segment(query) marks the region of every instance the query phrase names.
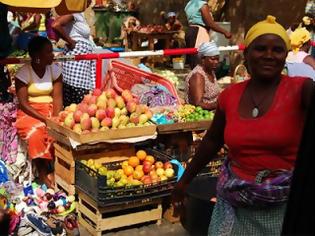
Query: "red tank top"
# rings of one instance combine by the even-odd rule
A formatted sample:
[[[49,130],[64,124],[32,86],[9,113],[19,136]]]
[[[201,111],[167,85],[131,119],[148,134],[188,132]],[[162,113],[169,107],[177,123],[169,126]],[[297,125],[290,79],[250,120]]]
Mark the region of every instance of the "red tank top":
[[[238,110],[240,99],[248,83],[248,81],[233,85],[222,92],[219,97],[219,108],[225,112],[226,120],[226,125],[224,133],[225,142],[229,149],[229,155],[232,165],[232,170],[241,178],[247,180],[254,180],[258,172],[262,170],[293,169],[303,128],[305,115],[302,109],[302,90],[305,78],[295,78],[283,76],[279,84],[272,103],[269,109],[263,116],[256,118],[244,118],[240,117]]]

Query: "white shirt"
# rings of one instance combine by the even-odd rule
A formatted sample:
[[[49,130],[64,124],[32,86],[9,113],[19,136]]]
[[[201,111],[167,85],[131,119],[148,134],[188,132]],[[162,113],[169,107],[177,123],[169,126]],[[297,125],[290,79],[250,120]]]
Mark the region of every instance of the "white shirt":
[[[62,67],[58,64],[54,64],[47,66],[46,65],[46,70],[44,76],[41,78],[35,73],[30,64],[24,64],[18,71],[16,75],[16,78],[28,85],[28,84],[33,83],[34,83],[35,87],[40,90],[46,90],[51,89],[53,85],[52,83],[59,78],[62,72]]]
[[[86,20],[83,12],[81,13],[77,13],[73,14],[74,20],[70,23],[65,26],[65,32],[75,41],[81,41],[85,42],[90,43],[90,28]]]

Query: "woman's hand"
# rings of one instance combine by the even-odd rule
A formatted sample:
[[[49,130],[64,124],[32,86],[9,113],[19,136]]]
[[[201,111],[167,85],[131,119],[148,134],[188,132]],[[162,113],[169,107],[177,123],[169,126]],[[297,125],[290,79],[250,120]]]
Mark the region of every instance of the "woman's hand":
[[[174,208],[174,217],[175,217],[179,216],[182,209],[183,209],[183,205],[185,197],[186,192],[188,185],[185,184],[181,182],[178,182],[174,189],[172,193],[172,204]]]
[[[74,49],[76,45],[76,41],[75,41],[71,39],[70,38],[68,44],[67,42],[67,47],[71,50],[73,50]]]
[[[232,35],[230,32],[225,32],[224,34],[225,38],[230,39],[231,39]]]

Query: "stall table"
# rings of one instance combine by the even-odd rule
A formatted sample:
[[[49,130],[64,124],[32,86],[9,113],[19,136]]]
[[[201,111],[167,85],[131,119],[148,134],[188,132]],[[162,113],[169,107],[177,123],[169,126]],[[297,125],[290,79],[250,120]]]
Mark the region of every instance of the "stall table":
[[[143,40],[148,40],[148,49],[150,50],[154,50],[154,41],[155,39],[160,40],[164,40],[165,42],[165,49],[170,48],[172,37],[178,32],[176,31],[167,31],[159,33],[155,32],[151,33],[146,33],[134,31],[130,33],[131,37],[131,49],[134,51],[140,50],[140,47],[139,42],[141,42]]]

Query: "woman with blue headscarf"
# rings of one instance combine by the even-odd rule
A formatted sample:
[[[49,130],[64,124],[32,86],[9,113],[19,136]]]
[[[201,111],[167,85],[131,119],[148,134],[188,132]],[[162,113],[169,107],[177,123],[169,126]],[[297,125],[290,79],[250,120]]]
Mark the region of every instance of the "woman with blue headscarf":
[[[186,102],[194,105],[202,107],[203,109],[212,110],[216,108],[217,104],[217,98],[220,92],[220,88],[216,80],[215,71],[218,65],[219,61],[219,52],[218,48],[214,42],[208,42],[201,44],[198,50],[199,64],[190,72],[186,78]]]

